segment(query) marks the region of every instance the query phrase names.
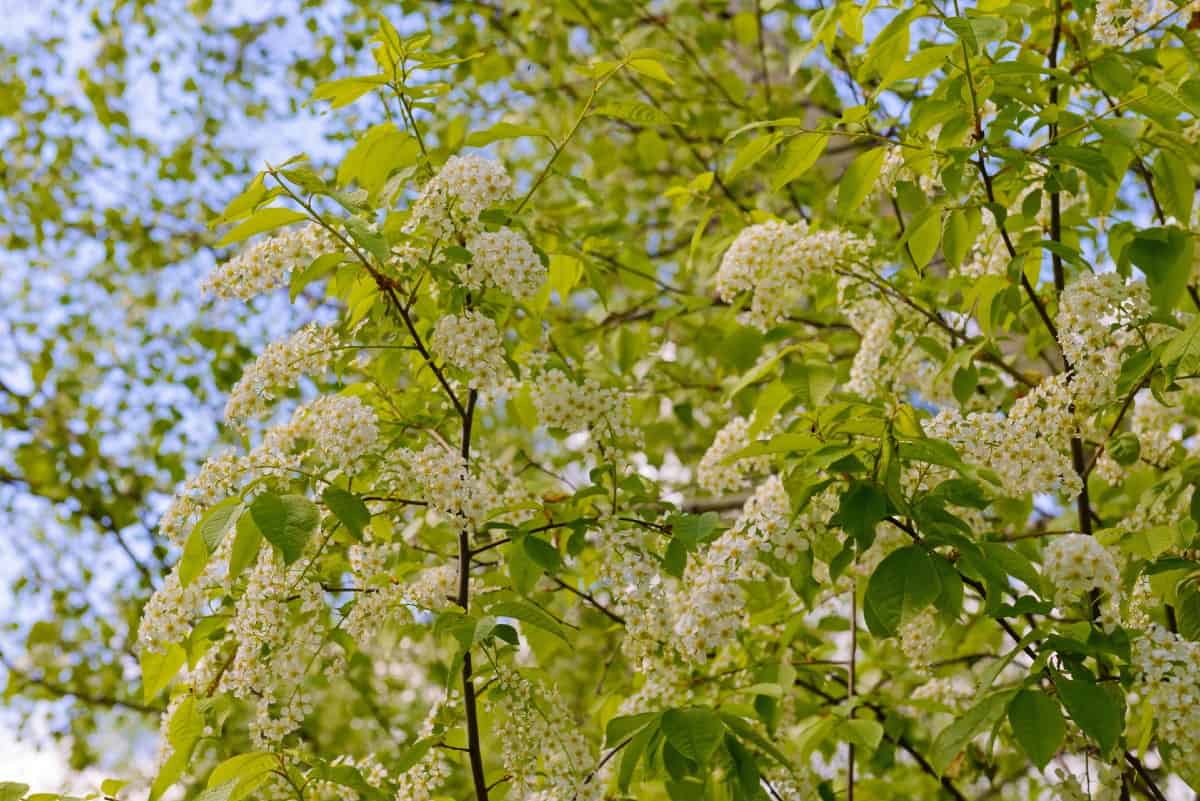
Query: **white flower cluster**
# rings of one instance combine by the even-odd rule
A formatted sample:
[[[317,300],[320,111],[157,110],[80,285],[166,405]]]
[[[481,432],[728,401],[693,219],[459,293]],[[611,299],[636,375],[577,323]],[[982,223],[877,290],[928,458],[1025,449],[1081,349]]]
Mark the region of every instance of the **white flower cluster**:
[[[216,267],[206,278],[201,286],[202,291],[223,299],[236,298],[248,300],[284,285],[293,270],[306,268],[317,257],[338,251],[340,244],[328,231],[316,223],[309,223],[301,227],[285,229],[244,249],[230,261]]]
[[[914,689],[910,696],[914,700],[925,700],[932,701],[954,710],[960,709],[964,702],[974,699],[977,691],[973,681],[957,679],[952,676],[931,678]]]
[[[810,801],[820,798],[819,792],[816,788],[816,784],[807,770],[795,771],[787,771],[776,769],[769,776],[770,785],[773,791],[767,796],[778,801]]]
[[[450,563],[426,569],[417,574],[416,578],[409,583],[404,592],[410,603],[425,610],[440,611],[450,608],[453,604],[458,590],[458,569],[456,564]]]
[[[1170,480],[1150,487],[1143,491],[1136,506],[1120,522],[1120,527],[1129,532],[1141,532],[1160,526],[1177,526],[1179,520],[1187,517],[1192,494],[1186,487],[1181,487],[1177,481]]]
[[[424,226],[439,239],[447,240],[455,234],[478,230],[478,216],[482,211],[502,204],[510,198],[513,184],[503,165],[496,161],[473,155],[461,156],[456,155],[449,158],[435,177],[426,184],[413,206],[409,229]]]
[[[830,271],[837,263],[861,259],[871,247],[871,243],[840,230],[810,232],[805,222],[790,224],[773,220],[747,227],[737,236],[724,255],[716,277],[716,291],[724,301],[731,302],[741,293],[749,291],[754,294],[746,319],[761,330],[766,330],[784,318],[791,307],[798,303],[812,276]]]
[[[321,396],[299,409],[292,420],[290,430],[285,430],[284,437],[302,439],[308,442],[313,456],[320,465],[339,469],[348,475],[358,472],[361,467],[357,462],[362,455],[374,449],[379,437],[378,420],[373,408],[356,396],[344,395]]]
[[[1088,273],[1066,287],[1061,296],[1056,323],[1063,353],[1072,366],[1071,394],[1077,406],[1084,410],[1094,409],[1112,400],[1120,371],[1122,350],[1135,341],[1134,325],[1150,314],[1149,296],[1145,283],[1127,281],[1117,273]]]
[[[891,343],[898,315],[887,305],[880,302],[872,304],[877,311],[862,328],[856,327],[860,334],[859,347],[852,362],[849,380],[846,386],[847,391],[868,398],[874,398],[881,388],[890,388],[892,371],[886,369],[885,359],[894,350]]]
[[[675,645],[681,656],[689,662],[704,662],[710,652],[731,641],[737,631],[745,622],[745,595],[738,583],[764,576],[765,568],[758,559],[759,553],[774,551],[775,542],[788,528],[791,512],[790,501],[779,477],[773,476],[761,485],[746,503],[736,524],[713,542],[702,556],[690,562],[682,584],[673,600]]]
[[[729,421],[715,436],[696,468],[697,483],[702,489],[717,495],[736,492],[748,486],[751,476],[765,472],[770,468],[771,458],[767,455],[732,459],[733,455],[750,446],[749,431],[752,422],[743,417],[737,416]]]
[[[1095,7],[1095,20],[1093,28],[1093,35],[1098,42],[1109,45],[1120,46],[1141,44],[1134,39],[1143,39],[1138,34],[1175,9],[1174,4],[1161,0],[1098,0]]]
[[[497,503],[497,499],[487,491],[486,485],[472,475],[467,464],[460,454],[435,444],[430,444],[420,451],[407,453],[406,457],[414,478],[421,489],[423,496],[434,509],[448,516],[463,518],[476,526],[485,521],[487,512]]]
[[[469,376],[469,386],[480,389],[490,389],[502,386],[512,375],[505,361],[501,335],[494,321],[478,311],[469,310],[460,315],[445,316],[439,319],[430,338],[429,346],[432,351]]]
[[[916,182],[923,193],[931,197],[936,194],[941,186],[938,176],[932,169],[917,176],[905,161],[904,146],[892,145],[887,148],[879,176],[875,181],[874,189],[888,195],[894,194],[897,183],[901,181]]]
[[[1043,557],[1043,571],[1047,581],[1054,589],[1056,605],[1063,607],[1086,596],[1093,589],[1098,590],[1111,605],[1120,599],[1120,573],[1112,554],[1092,536],[1081,534],[1068,534],[1055,537],[1045,551]]]
[[[622,647],[630,658],[645,668],[659,645],[670,638],[670,597],[666,577],[661,574],[658,562],[647,549],[643,531],[612,519],[605,519],[596,530],[595,543],[602,556],[598,566],[599,578],[608,588],[612,598],[614,611],[627,621]]]
[[[263,548],[250,574],[229,626],[236,645],[231,665],[221,676],[218,687],[236,697],[255,701],[256,715],[251,728],[251,736],[259,747],[275,745],[300,724],[312,708],[312,699],[302,686],[303,680],[323,646],[327,629],[324,621],[326,609],[319,584],[303,580],[303,568],[288,570],[272,548]],[[341,669],[325,666],[322,672],[331,673]]]
[[[839,280],[839,302],[850,325],[861,337],[852,363],[846,390],[865,398],[881,400],[889,404],[911,391],[916,391],[929,401],[940,405],[954,400],[943,375],[941,362],[931,356],[922,343],[932,342],[947,350],[953,349],[948,335],[925,318],[885,297],[864,279],[844,277]]]
[[[323,396],[296,410],[291,419],[267,430],[260,444],[241,457],[230,449],[207,460],[198,472],[181,487],[160,521],[160,530],[177,544],[182,545],[195,523],[206,510],[216,503],[236,493],[243,484],[254,477],[275,477],[292,479],[307,459],[313,459],[324,469],[335,469],[349,475],[363,469],[362,457],[374,449],[378,439],[378,422],[373,408],[356,396]]]
[[[1133,639],[1132,664],[1137,676],[1138,692],[1148,699],[1158,726],[1158,737],[1178,749],[1177,763],[1181,765],[1193,765],[1200,761],[1200,683],[1200,645],[1184,639],[1156,625],[1145,634]]]
[[[1011,261],[1011,257],[997,228],[991,224],[986,235],[980,238],[973,250],[970,259],[964,262],[959,269],[960,274],[966,277],[977,279],[986,275],[1004,275]],[[985,217],[988,221],[993,219],[988,211]]]
[[[327,369],[332,359],[338,337],[333,329],[313,323],[303,327],[284,341],[269,344],[253,364],[246,369],[231,391],[224,412],[226,422],[235,425],[248,418],[259,416],[268,409],[278,388],[294,386],[298,377],[304,374],[320,373]]]
[[[617,439],[633,437],[637,434],[632,423],[631,411],[628,399],[619,389],[602,386],[596,379],[585,378],[583,383],[577,383],[556,367],[541,373],[529,382],[533,405],[540,421],[545,426],[573,433],[593,429]]]
[[[167,576],[163,583],[148,600],[139,623],[138,640],[141,648],[160,652],[167,644],[184,642],[190,633],[192,618],[205,596],[204,582],[194,580],[186,588],[182,586],[177,565]]]
[[[597,761],[581,727],[573,720],[557,692],[538,689],[529,680],[518,674],[502,671],[496,677],[496,689],[489,692],[488,707],[499,719],[496,729],[497,738],[501,744],[501,762],[519,797],[528,801],[562,801],[567,798],[582,801],[600,801],[604,796],[604,787],[597,781],[588,781]]]
[[[347,552],[355,585],[359,592],[355,593],[354,605],[342,624],[343,629],[357,642],[365,646],[377,641],[379,631],[389,623],[397,620],[401,610],[405,610],[402,585],[392,579],[388,571],[388,563],[398,551],[398,546],[388,542],[369,541],[350,546]]]
[[[1121,768],[1101,763],[1099,767],[1095,779],[1085,776],[1086,790],[1078,778],[1065,769],[1060,767],[1055,770],[1059,783],[1053,788],[1059,801],[1117,801],[1121,796],[1123,783]],[[1084,763],[1085,770],[1090,771],[1092,765],[1090,761]]]
[[[510,228],[503,228],[495,232],[481,232],[468,242],[467,248],[472,254],[472,263],[458,266],[459,277],[468,288],[475,290],[491,285],[518,299],[528,299],[535,294],[547,278],[547,270],[526,238],[519,232]]]
[[[396,778],[397,791],[395,795],[396,801],[432,801],[439,796],[440,789],[449,778],[451,770],[449,761],[439,748],[431,748],[417,763]]]
[[[929,607],[901,625],[898,632],[901,651],[914,667],[928,667],[940,639],[941,627],[936,611],[933,607]]]
[[[1069,442],[1072,435],[1077,430],[1065,376],[1059,375],[1047,379],[1013,404],[1007,416],[978,412],[963,415],[957,411],[944,409],[925,425],[930,436],[948,440],[971,462],[989,467],[997,473],[1006,491],[1015,497],[1030,493],[1044,493],[1057,486],[1070,495],[1078,494],[1081,484],[1070,457]]]

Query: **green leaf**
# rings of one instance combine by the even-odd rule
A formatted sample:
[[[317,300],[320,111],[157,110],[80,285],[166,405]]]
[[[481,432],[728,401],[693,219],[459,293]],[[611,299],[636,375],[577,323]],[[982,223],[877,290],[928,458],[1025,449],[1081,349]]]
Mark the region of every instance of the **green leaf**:
[[[270,493],[265,493],[256,497],[250,504],[250,514],[263,537],[280,551],[286,564],[291,564],[300,558],[311,535],[319,523],[320,515],[318,507],[303,495],[290,495],[280,496]]]
[[[839,183],[837,203],[837,216],[842,219],[859,210],[870,193],[880,173],[885,155],[885,148],[877,147],[863,153],[854,160],[844,173]]]
[[[551,139],[550,133],[542,128],[529,125],[500,122],[485,130],[474,132],[466,138],[465,145],[472,147],[483,147],[496,141],[526,137],[537,137]]]
[[[649,744],[659,733],[659,725],[650,725],[638,732],[622,752],[622,757],[618,772],[618,785],[622,792],[628,789],[630,783],[638,762],[646,751]]]
[[[781,136],[775,132],[761,135],[753,139],[741,148],[725,172],[725,179],[730,182],[743,172],[753,166],[765,156],[780,140]]]
[[[674,86],[675,82],[670,76],[665,68],[659,61],[648,58],[635,58],[628,61],[627,65],[635,71],[653,79]]]
[[[681,539],[690,546],[694,546],[706,540],[717,528],[719,521],[719,516],[714,512],[707,512],[699,515],[693,514],[679,514],[671,516],[669,523],[673,535]]]
[[[950,28],[967,48],[972,55],[977,54],[979,50],[979,44],[974,32],[974,30],[969,21],[963,17],[948,17],[944,21],[948,28]]]
[[[289,281],[289,299],[293,302],[308,285],[334,272],[337,267],[347,260],[347,254],[343,252],[336,252],[323,254],[312,261],[305,269],[294,271]]]
[[[265,173],[259,172],[251,181],[243,192],[230,201],[220,215],[210,221],[209,226],[213,227],[230,222],[245,216],[257,207],[278,195],[282,191],[277,188],[268,189],[265,185]]]
[[[1055,673],[1053,681],[1064,707],[1083,732],[1098,743],[1102,754],[1108,754],[1116,745],[1124,727],[1124,699],[1117,687],[1109,688],[1086,679],[1071,679]]]
[[[522,538],[522,542],[525,552],[534,562],[545,570],[551,573],[558,571],[561,566],[562,558],[557,548],[546,540],[534,535],[527,535]]]
[[[15,782],[0,782],[0,801],[20,801],[28,792],[30,788],[29,785]]]
[[[192,750],[204,731],[205,719],[194,695],[188,695],[178,706],[168,722],[167,731],[167,741],[172,747],[172,755],[161,767],[151,787],[150,797],[151,801],[161,797],[164,792],[181,777],[190,763]]]
[[[371,228],[368,223],[358,217],[350,216],[342,219],[341,223],[357,244],[364,248],[382,264],[387,262],[390,257],[390,249],[385,238]]]
[[[884,734],[884,728],[879,722],[867,719],[852,719],[846,721],[842,726],[845,741],[859,745],[870,750],[877,748]]]
[[[605,748],[615,747],[622,740],[658,720],[660,713],[654,712],[647,712],[633,715],[615,717],[609,721],[606,727],[605,742]]]
[[[790,770],[790,762],[786,755],[767,737],[763,735],[752,725],[744,719],[727,712],[719,712],[720,716],[730,731],[734,732],[739,738],[754,745],[777,761],[781,765]]]
[[[943,252],[948,263],[957,268],[963,264],[972,244],[972,233],[967,209],[953,209],[946,217],[943,228],[942,237]]]
[[[417,764],[441,738],[432,736],[419,739],[399,754],[395,768],[397,774],[405,772]]]
[[[632,101],[628,102],[610,103],[593,109],[589,114],[593,115],[610,117],[641,125],[669,126],[675,124],[667,115],[657,108],[641,102]]]
[[[722,720],[713,710],[703,707],[692,707],[684,709],[670,709],[662,714],[661,729],[667,741],[682,754],[700,765],[705,765],[720,743],[725,731],[725,726]]]
[[[552,292],[557,292],[560,302],[565,303],[571,292],[582,276],[583,271],[580,259],[566,254],[556,253],[551,255],[549,260],[547,286]]]
[[[205,543],[202,531],[198,525],[193,530],[185,542],[184,547],[177,568],[178,577],[182,587],[188,587],[197,577],[202,574],[210,556],[210,551]]]
[[[237,523],[235,536],[228,567],[228,576],[230,581],[235,579],[251,564],[255,561],[262,539],[262,535],[251,514],[247,511],[240,516]]]
[[[823,403],[836,384],[837,378],[837,371],[827,364],[813,362],[799,365],[789,365],[784,374],[783,381],[792,391],[799,403],[810,409],[817,408]]]
[[[1155,185],[1158,190],[1158,196],[1167,213],[1182,221],[1190,221],[1196,188],[1188,162],[1166,149],[1161,149],[1152,169]]]
[[[1008,708],[1008,719],[1017,740],[1038,768],[1042,769],[1056,754],[1064,739],[1066,732],[1065,722],[1058,702],[1041,691],[1031,690],[1021,690],[1010,702]]]
[[[273,230],[283,226],[310,219],[306,214],[290,209],[279,207],[269,207],[258,211],[236,226],[217,242],[217,246],[221,247],[242,241],[257,234]]]
[[[1186,328],[1171,339],[1162,350],[1159,360],[1162,365],[1170,370],[1169,375],[1176,375],[1180,373],[1191,373],[1200,361],[1200,316],[1194,316]]]
[[[360,497],[336,486],[330,485],[322,495],[322,499],[326,506],[356,539],[362,540],[363,531],[372,521],[370,512]]]
[[[273,771],[280,766],[280,758],[270,752],[260,751],[243,754],[232,757],[219,764],[210,775],[206,786],[211,791],[229,784],[230,790],[227,801],[239,801],[252,793],[269,779]]]
[[[1185,295],[1186,288],[1192,267],[1193,241],[1189,233],[1175,226],[1164,228],[1155,228],[1138,232],[1126,249],[1130,260],[1145,273],[1155,311],[1168,315]]]
[[[373,126],[365,133],[343,159],[337,171],[337,182],[339,186],[346,187],[355,182],[365,190],[369,196],[374,196],[385,184],[393,172],[416,164],[420,156],[420,147],[416,140],[390,121]]]
[[[929,553],[916,545],[901,548],[888,555],[879,565],[869,579],[863,606],[864,618],[871,632],[877,636],[885,637],[894,635],[901,623],[911,618],[933,603],[941,592],[941,581]]]
[[[386,85],[388,79],[386,75],[379,74],[371,76],[361,76],[349,77],[326,82],[317,86],[309,99],[308,103],[329,99],[331,108],[336,109],[349,104],[373,89]]]
[[[1138,461],[1140,454],[1140,442],[1137,434],[1131,431],[1125,431],[1109,439],[1106,450],[1116,463],[1122,466],[1130,466]]]
[[[199,532],[209,552],[215,551],[223,540],[237,515],[242,511],[243,501],[241,497],[232,497],[224,500],[209,509],[197,524],[196,528]]]
[[[143,692],[143,702],[149,704],[166,687],[186,661],[186,652],[179,644],[171,643],[162,651],[143,649],[139,658],[142,676]]]
[[[853,537],[860,552],[865,551],[874,541],[876,527],[887,515],[888,509],[887,499],[883,492],[874,484],[862,481],[855,481],[841,495],[839,509],[830,521],[831,525],[840,527]]]
[[[569,642],[561,625],[547,612],[534,604],[524,601],[503,601],[487,607],[487,612],[496,617],[509,617],[536,626],[560,638],[565,642]]]
[[[913,221],[906,233],[908,250],[917,269],[921,269],[928,265],[939,245],[942,227],[938,210],[935,208]]]
[[[829,134],[806,132],[789,139],[779,162],[772,176],[772,189],[776,191],[803,176],[816,162],[824,151],[829,139]]]
[[[102,793],[107,796],[114,797],[125,787],[130,783],[128,780],[121,780],[109,778],[102,781],[100,787]],[[3,794],[2,789],[0,789],[0,798]]]
[[[1005,690],[989,695],[944,728],[937,736],[933,742],[929,756],[930,763],[939,775],[943,775],[950,764],[974,736],[999,720],[1004,713],[1009,700],[1015,694],[1015,690]]]
[[[1175,610],[1177,619],[1179,634],[1190,641],[1200,641],[1200,592],[1195,581],[1191,579],[1186,579],[1177,586]],[[1195,490],[1193,498],[1200,496],[1200,490]]]

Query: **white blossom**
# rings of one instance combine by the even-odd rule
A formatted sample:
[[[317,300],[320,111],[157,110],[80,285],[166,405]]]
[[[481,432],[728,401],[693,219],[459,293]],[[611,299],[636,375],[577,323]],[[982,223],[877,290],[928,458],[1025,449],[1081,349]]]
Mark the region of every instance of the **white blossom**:
[[[494,286],[518,299],[528,299],[535,294],[547,278],[547,270],[530,244],[520,232],[510,228],[503,228],[495,232],[480,232],[466,244],[473,257],[470,264],[458,266],[459,277],[468,288],[478,289],[488,286]]]
[[[510,378],[511,373],[505,360],[501,336],[495,321],[478,311],[468,310],[462,314],[446,316],[439,319],[430,338],[429,346],[432,351],[469,376],[469,387],[485,389],[498,387]]]
[[[456,155],[449,158],[437,174],[423,188],[412,208],[410,230],[423,225],[439,239],[448,240],[457,233],[478,230],[478,215],[484,210],[501,205],[511,197],[512,182],[503,165],[498,162],[474,155],[462,156]]]
[[[328,231],[316,223],[309,223],[299,228],[289,228],[259,241],[243,250],[231,260],[215,268],[202,284],[202,291],[223,299],[236,298],[247,300],[285,285],[292,271],[305,268],[318,257],[338,251],[340,244]]]

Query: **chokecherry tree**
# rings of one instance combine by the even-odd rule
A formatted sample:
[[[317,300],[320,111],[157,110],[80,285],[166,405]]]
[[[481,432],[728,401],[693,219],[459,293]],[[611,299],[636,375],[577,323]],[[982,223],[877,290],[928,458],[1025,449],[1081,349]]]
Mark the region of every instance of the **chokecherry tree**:
[[[151,800],[179,791],[210,801],[261,799],[882,799],[1183,798],[1200,783],[1200,570],[1194,549],[1200,515],[1195,379],[1200,363],[1200,300],[1193,258],[1194,167],[1200,135],[1200,47],[1191,6],[1170,2],[732,3],[454,3],[417,19],[376,16],[361,71],[317,86],[311,104],[362,110],[336,165],[300,157],[266,166],[212,223],[237,250],[195,286],[223,304],[281,292],[324,313],[247,364],[224,409],[229,443],[184,483],[158,529],[180,556],[145,609],[138,632],[144,700],[166,704]]]

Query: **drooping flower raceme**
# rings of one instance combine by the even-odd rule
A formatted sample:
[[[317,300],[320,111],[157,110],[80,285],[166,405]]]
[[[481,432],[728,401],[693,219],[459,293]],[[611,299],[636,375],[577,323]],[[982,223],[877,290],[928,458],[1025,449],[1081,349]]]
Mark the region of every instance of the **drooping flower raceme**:
[[[243,250],[232,259],[215,268],[202,284],[202,291],[223,299],[236,298],[246,300],[284,286],[293,270],[306,268],[316,258],[339,250],[340,244],[326,229],[315,223],[308,223],[301,227],[286,229],[259,241]]]
[[[772,476],[763,483],[746,503],[736,524],[711,543],[704,555],[690,564],[674,600],[676,647],[683,659],[690,662],[704,662],[709,652],[729,642],[745,617],[745,595],[738,582],[762,576],[765,569],[758,557],[773,550],[773,541],[784,533],[790,521],[790,500],[779,476]]]
[[[1070,438],[1077,430],[1067,386],[1067,376],[1061,374],[1047,379],[1014,403],[1007,414],[974,412],[964,415],[955,410],[943,409],[925,426],[928,434],[951,442],[973,463],[987,466],[997,473],[1006,491],[1014,496],[1047,492],[1057,488],[1067,494],[1076,494],[1082,485],[1069,455]]]
[[[1111,553],[1092,536],[1081,534],[1068,534],[1056,537],[1045,550],[1043,563],[1045,576],[1054,589],[1056,605],[1062,606],[1079,600],[1093,590],[1098,590],[1110,603],[1116,601],[1120,594],[1120,573]]]
[[[511,197],[512,180],[502,164],[496,161],[473,155],[463,156],[456,155],[449,158],[435,176],[424,186],[420,195],[413,205],[409,227],[411,231],[421,226],[440,239],[448,240],[455,235],[478,230],[480,212],[502,204]]]
[[[519,232],[510,228],[503,228],[494,232],[481,232],[468,242],[467,248],[472,254],[471,263],[458,266],[459,277],[468,288],[478,289],[488,286],[494,286],[518,299],[526,299],[534,295],[546,280],[547,270],[526,238]]]
[[[750,445],[749,430],[752,423],[744,417],[736,416],[718,431],[696,468],[697,485],[715,495],[739,491],[748,486],[751,475],[764,472],[770,467],[770,456],[765,455],[737,458],[732,458],[736,454]]]
[[[1150,314],[1150,303],[1146,285],[1141,282],[1128,282],[1117,273],[1088,273],[1068,285],[1062,293],[1057,320],[1059,340],[1065,357],[1072,367],[1071,394],[1077,406],[1089,411],[1113,400],[1120,371],[1122,350],[1136,340],[1135,324]]]
[[[496,388],[512,376],[504,359],[501,335],[494,320],[478,311],[469,310],[460,315],[451,315],[439,319],[430,338],[429,346],[432,351],[469,376],[469,386],[480,389]]]
[[[635,435],[628,397],[617,388],[605,387],[594,379],[586,378],[578,383],[561,370],[555,368],[544,371],[529,379],[528,383],[534,408],[542,425],[572,433],[591,429],[610,438],[623,438]]]
[[[1183,765],[1195,765],[1200,758],[1200,704],[1196,703],[1200,695],[1200,647],[1157,625],[1151,625],[1148,632],[1132,642],[1132,665],[1136,673],[1138,693],[1148,699],[1158,730],[1159,737],[1178,749],[1177,763]]]
[[[293,386],[300,375],[325,371],[332,360],[337,339],[334,329],[316,324],[303,327],[286,340],[269,344],[255,362],[246,369],[231,391],[224,412],[226,422],[236,425],[247,419],[261,414],[268,409],[276,391],[282,387]]]
[[[1095,6],[1095,19],[1093,34],[1097,41],[1109,45],[1127,45],[1141,31],[1174,9],[1174,5],[1156,0],[1098,0]]]
[[[716,290],[723,301],[731,302],[742,292],[750,291],[754,294],[746,319],[755,326],[765,331],[780,321],[800,300],[811,276],[829,271],[836,264],[860,259],[870,247],[870,243],[840,230],[810,231],[805,222],[791,224],[772,220],[747,227],[738,235],[723,256],[716,278]]]
[[[565,707],[558,693],[539,688],[526,678],[514,672],[502,671],[497,676],[498,692],[488,694],[488,706],[498,715],[497,732],[501,749],[500,760],[522,798],[532,801],[559,801],[564,798],[582,801],[600,801],[604,796],[603,784],[588,780],[597,762],[586,738]]]

